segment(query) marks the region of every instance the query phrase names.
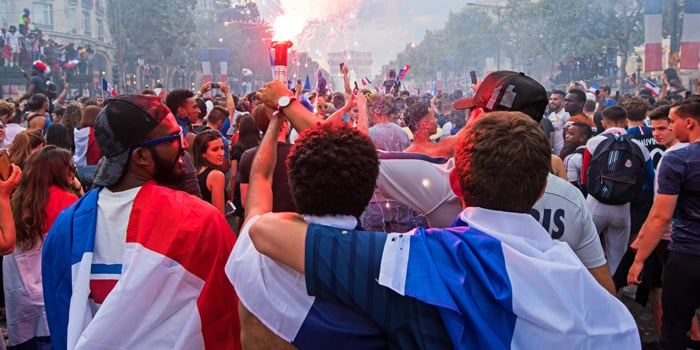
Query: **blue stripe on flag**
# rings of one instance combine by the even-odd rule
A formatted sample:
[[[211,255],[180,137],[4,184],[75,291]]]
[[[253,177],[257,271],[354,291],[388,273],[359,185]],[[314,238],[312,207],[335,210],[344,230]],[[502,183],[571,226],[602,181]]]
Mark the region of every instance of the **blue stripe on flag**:
[[[207,49],[203,49],[201,50],[200,51],[200,60],[203,62],[207,62],[210,60],[209,57],[209,52]]]
[[[684,8],[684,12],[686,15],[691,14],[700,14],[700,0],[685,0]]]
[[[91,274],[121,274],[122,268],[122,264],[92,264],[91,267]]]
[[[644,4],[645,8],[645,10],[644,14],[647,15],[651,15],[662,14],[663,5],[662,0],[646,0]],[[688,1],[689,0],[686,0],[686,6],[688,2]]]

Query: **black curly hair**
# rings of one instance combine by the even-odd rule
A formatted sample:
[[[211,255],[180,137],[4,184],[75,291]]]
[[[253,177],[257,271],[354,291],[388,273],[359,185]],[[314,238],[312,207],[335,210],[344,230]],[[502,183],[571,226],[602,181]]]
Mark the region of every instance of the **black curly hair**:
[[[290,152],[287,161],[290,191],[298,209],[301,214],[321,216],[326,215],[350,215],[359,218],[373,194],[379,169],[379,164],[376,148],[369,137],[345,123],[320,123],[304,131],[296,141]]]

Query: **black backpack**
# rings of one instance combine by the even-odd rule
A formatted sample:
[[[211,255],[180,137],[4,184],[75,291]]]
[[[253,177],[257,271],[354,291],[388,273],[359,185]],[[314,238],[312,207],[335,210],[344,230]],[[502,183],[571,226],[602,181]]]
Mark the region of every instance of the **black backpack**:
[[[606,204],[617,205],[628,203],[640,193],[646,180],[646,162],[643,154],[638,144],[634,143],[631,135],[624,135],[618,136],[611,134],[603,134],[606,138],[598,145],[586,171],[587,181],[586,188],[587,192],[599,201]]]
[[[51,101],[57,97],[57,88],[55,84],[49,79],[43,76],[40,77],[43,79],[43,83],[36,87],[38,93],[41,93],[48,97]]]

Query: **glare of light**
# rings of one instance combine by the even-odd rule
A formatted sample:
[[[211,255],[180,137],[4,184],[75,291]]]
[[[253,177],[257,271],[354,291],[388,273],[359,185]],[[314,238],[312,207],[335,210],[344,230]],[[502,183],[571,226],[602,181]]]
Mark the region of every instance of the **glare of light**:
[[[218,40],[219,42],[223,42],[223,38],[219,38]]]
[[[412,48],[416,48],[416,43],[414,42],[412,42],[411,45]]]
[[[305,26],[305,19],[296,12],[289,12],[279,16],[274,20],[273,29],[274,33],[273,40],[278,41],[282,41],[286,40],[295,41],[296,37],[301,33]]]
[[[426,188],[429,188],[431,183],[430,183],[429,179],[423,179],[422,182],[422,186]]]
[[[308,68],[308,64],[307,62],[304,66],[307,68]]]
[[[347,57],[347,60],[350,60],[351,58],[351,57],[349,54]]]
[[[358,44],[358,42],[356,41],[354,41],[354,45],[357,46]]]
[[[391,208],[389,207],[391,207],[389,202],[386,202],[385,205],[386,208],[389,209]]]
[[[355,17],[353,13],[350,13],[350,18],[353,19],[355,18],[353,17]]]

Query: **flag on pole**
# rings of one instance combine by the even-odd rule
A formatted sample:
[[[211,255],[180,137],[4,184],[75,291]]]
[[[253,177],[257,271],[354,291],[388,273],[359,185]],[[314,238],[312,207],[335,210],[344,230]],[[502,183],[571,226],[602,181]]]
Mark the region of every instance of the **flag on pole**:
[[[372,83],[369,78],[365,77],[363,77],[362,80],[362,85],[364,86],[369,85],[373,84]]]
[[[396,79],[400,81],[403,80],[405,76],[409,70],[410,69],[410,65],[406,64],[406,66],[400,70],[399,74],[398,75],[398,79]]]
[[[102,90],[107,93],[111,94],[112,96],[116,96],[118,95],[115,89],[110,85],[106,79],[102,78]]]
[[[631,83],[635,86],[637,86],[637,80],[636,73],[633,73],[630,77],[630,79],[629,77]]]
[[[203,75],[202,79],[203,83],[212,82],[213,78],[210,59],[209,54],[209,50],[207,49],[203,49],[201,50],[200,51],[200,60],[202,64]]]
[[[683,29],[681,43],[681,55],[680,68],[683,69],[697,70],[698,68],[700,52],[700,0],[685,0],[684,9]]]
[[[645,51],[644,68],[645,72],[659,71],[663,70],[662,65],[662,9],[663,7],[662,0],[645,0],[645,12],[644,16],[645,26]]]
[[[651,92],[654,97],[658,97],[661,92],[661,88],[650,81],[645,79],[644,82],[644,89],[651,91]]]

